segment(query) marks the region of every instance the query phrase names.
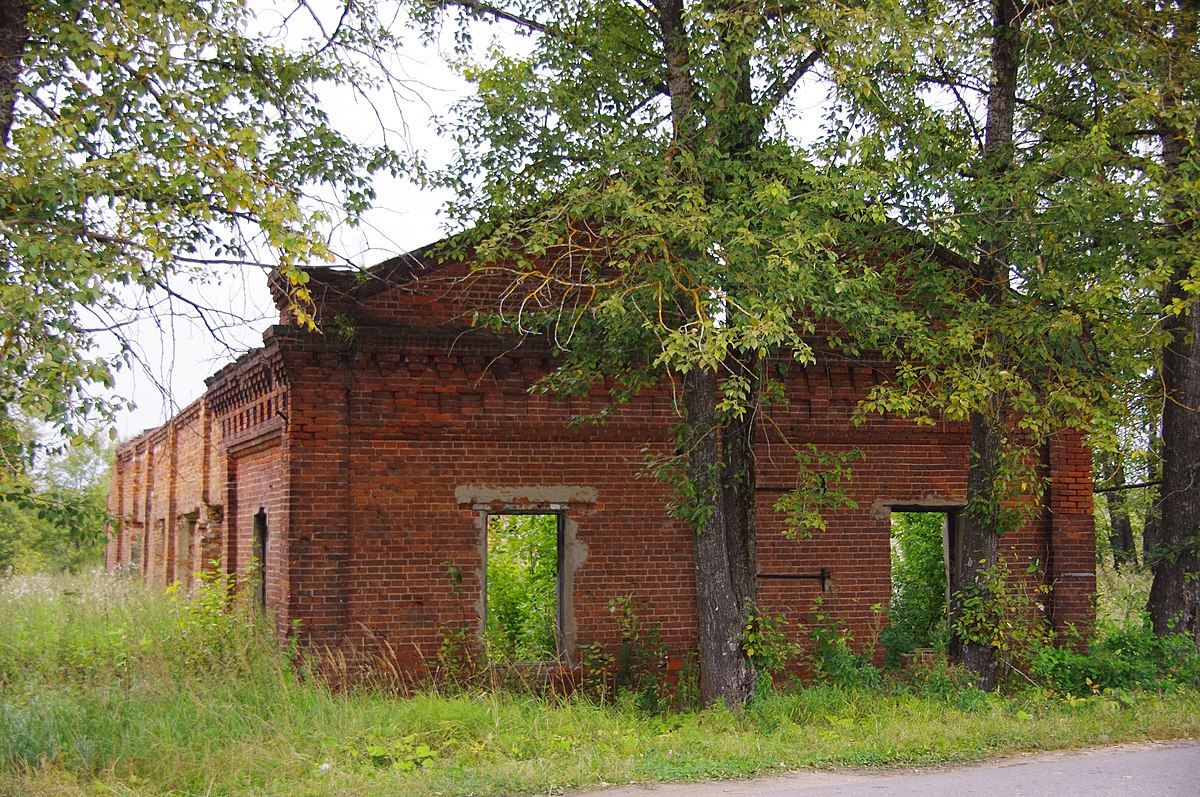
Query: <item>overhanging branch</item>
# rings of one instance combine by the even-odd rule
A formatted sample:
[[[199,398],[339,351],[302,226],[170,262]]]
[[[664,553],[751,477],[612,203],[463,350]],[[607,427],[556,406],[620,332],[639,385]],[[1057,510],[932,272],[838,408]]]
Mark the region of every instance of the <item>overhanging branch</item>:
[[[495,19],[509,22],[525,29],[566,38],[565,32],[558,28],[539,21],[495,6],[478,0],[440,0],[439,5],[443,7],[458,7],[480,16],[489,16]]]
[[[764,118],[769,116],[783,101],[796,85],[812,68],[824,54],[824,43],[819,43],[790,73],[780,76],[765,92],[762,104]]]

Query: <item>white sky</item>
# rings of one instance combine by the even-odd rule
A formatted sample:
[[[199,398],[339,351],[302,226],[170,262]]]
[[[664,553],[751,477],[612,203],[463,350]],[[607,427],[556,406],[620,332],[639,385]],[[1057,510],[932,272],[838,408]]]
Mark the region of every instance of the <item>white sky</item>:
[[[195,302],[216,311],[205,313],[206,323],[184,301],[162,306],[125,331],[134,348],[136,362],[118,372],[114,394],[136,405],[134,409],[120,411],[116,420],[117,437],[122,441],[161,424],[204,392],[204,380],[244,352],[262,345],[262,332],[279,321],[267,287],[267,272],[253,267],[224,267],[199,284],[180,278],[171,287]],[[381,99],[374,110],[347,88],[325,91],[324,105],[343,132],[364,143],[379,143],[381,133],[376,116],[377,110],[387,126],[403,134],[389,133],[389,142],[425,153],[434,163],[448,163],[451,154],[448,144],[439,139],[431,123],[435,114],[444,114],[467,89],[433,48],[420,47],[415,34],[407,37],[413,44],[397,62],[409,79],[410,94],[395,101]],[[449,195],[421,188],[405,179],[376,179],[377,201],[358,229],[335,229],[329,234],[335,251],[357,266],[366,267],[437,240],[445,234],[445,223],[437,213]]]

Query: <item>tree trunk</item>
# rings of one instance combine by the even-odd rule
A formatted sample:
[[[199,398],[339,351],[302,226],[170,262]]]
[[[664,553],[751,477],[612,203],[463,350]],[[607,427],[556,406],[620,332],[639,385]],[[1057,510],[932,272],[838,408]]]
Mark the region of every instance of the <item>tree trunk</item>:
[[[755,497],[754,424],[757,406],[757,358],[739,361],[732,357],[722,367],[730,373],[751,379],[751,397],[741,416],[731,419],[718,416],[720,372],[695,368],[682,375],[688,482],[692,488],[688,497],[695,528],[694,550],[700,665],[700,697],[705,705],[721,700],[732,707],[743,706],[752,694],[758,673],[742,647],[746,623],[756,610],[757,574],[755,543]],[[669,97],[675,139],[683,149],[693,148],[705,127],[697,110],[690,66],[689,43],[682,0],[656,0],[663,52],[664,82]],[[734,157],[752,145],[743,127],[725,128],[717,119],[705,119],[710,143],[726,148]],[[736,56],[732,60],[738,79],[734,81],[733,96],[714,98],[716,107],[743,100],[750,90],[748,57]],[[696,259],[708,257],[702,250],[690,253]]]
[[[697,611],[699,627],[700,697],[705,705],[722,700],[732,707],[742,706],[751,696],[757,673],[742,648],[743,628],[755,609],[756,581],[754,557],[754,498],[753,441],[744,434],[751,429],[752,418],[745,423],[734,423],[722,433],[716,411],[718,380],[715,371],[695,369],[683,375],[684,414],[688,429],[686,441],[688,472],[692,487],[691,496],[697,519],[694,542]]]
[[[1001,499],[995,486],[1002,453],[1003,408],[997,403],[995,416],[985,412],[973,412],[970,419],[971,443],[967,480],[967,508],[960,514],[959,538],[961,566],[956,570],[949,606],[951,659],[975,673],[977,686],[987,692],[995,689],[998,676],[998,662],[995,649],[989,644],[966,638],[955,631],[956,625],[964,617],[964,599],[975,593],[988,595],[984,578],[986,571],[995,566],[998,559],[997,501]]]
[[[29,7],[27,0],[8,0],[0,3],[0,146],[8,147],[13,119],[17,84],[22,67],[22,59],[29,36],[27,22]]]
[[[757,474],[754,443],[757,411],[758,358],[747,354],[745,363],[730,357],[726,364],[727,370],[748,377],[751,384],[750,397],[741,417],[726,420],[722,432],[722,488],[721,499],[724,506],[726,546],[729,550],[731,577],[740,604],[749,612],[757,611],[756,508],[756,482]]]
[[[962,512],[959,539],[962,566],[958,569],[950,603],[951,657],[974,672],[980,689],[994,690],[998,672],[996,652],[992,646],[960,637],[954,627],[963,615],[963,599],[973,593],[987,593],[984,581],[985,572],[996,564],[998,552],[1000,490],[997,482],[1003,451],[1006,418],[1003,395],[992,395],[988,400],[989,407],[970,413],[971,437],[966,493],[966,511]],[[994,0],[991,48],[991,76],[987,108],[986,135],[983,152],[984,178],[1001,178],[1012,169],[1014,161],[1014,120],[1019,63],[1020,9],[1016,0]],[[981,243],[981,254],[974,270],[977,289],[990,305],[998,307],[1007,300],[1009,275],[1008,252],[1010,244],[1006,223],[1010,208],[984,204],[980,210],[986,227]],[[1004,357],[1002,340],[996,356]]]
[[[1161,447],[1160,428],[1162,419],[1160,411],[1148,431],[1146,475],[1149,482],[1159,482],[1148,487],[1149,493],[1149,504],[1143,524],[1142,539],[1142,562],[1149,564],[1158,537],[1161,494]],[[1157,385],[1161,385],[1161,378],[1157,372],[1151,372]]]
[[[1164,327],[1169,336],[1162,353],[1162,378],[1164,391],[1162,469],[1157,531],[1153,554],[1149,557],[1153,578],[1148,607],[1156,634],[1186,633],[1200,646],[1200,361],[1196,343],[1200,340],[1200,311],[1185,284],[1190,280],[1190,258],[1177,252],[1170,282],[1164,290]],[[1200,27],[1200,0],[1180,0],[1166,61],[1163,89],[1164,118],[1160,124],[1165,192],[1170,199],[1167,207],[1166,232],[1184,251],[1196,231],[1195,221],[1178,185],[1193,170],[1196,153],[1193,142],[1200,131],[1181,129],[1174,120],[1180,94],[1191,87],[1176,85],[1184,61],[1192,59]],[[1171,303],[1186,302],[1186,309],[1178,314],[1169,310]]]
[[[1200,309],[1193,304],[1189,310],[1178,316],[1168,315],[1163,322],[1171,337],[1163,352],[1163,377],[1166,396],[1163,415],[1162,480],[1154,551],[1149,557],[1153,578],[1148,607],[1156,634],[1187,633],[1200,644],[1200,560],[1197,550],[1200,545],[1200,415],[1200,362],[1195,344],[1200,338]],[[1171,288],[1173,293],[1181,292],[1180,281],[1188,275],[1185,267]]]

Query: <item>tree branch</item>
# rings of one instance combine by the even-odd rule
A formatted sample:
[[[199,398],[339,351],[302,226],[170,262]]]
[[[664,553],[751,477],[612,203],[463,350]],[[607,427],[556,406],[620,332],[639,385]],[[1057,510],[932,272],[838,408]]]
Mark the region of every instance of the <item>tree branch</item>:
[[[1144,488],[1161,485],[1163,479],[1158,479],[1139,483],[1118,485],[1106,487],[1094,487],[1093,494],[1102,494],[1128,490]]]
[[[796,85],[812,68],[824,54],[825,50],[823,41],[817,45],[790,73],[777,79],[765,93],[763,101],[761,105],[764,111],[764,118],[774,112]]]
[[[551,26],[534,19],[502,9],[481,0],[441,0],[437,3],[442,7],[458,7],[480,16],[490,16],[496,19],[509,22],[524,28],[542,33],[568,38],[565,32],[555,26]]]

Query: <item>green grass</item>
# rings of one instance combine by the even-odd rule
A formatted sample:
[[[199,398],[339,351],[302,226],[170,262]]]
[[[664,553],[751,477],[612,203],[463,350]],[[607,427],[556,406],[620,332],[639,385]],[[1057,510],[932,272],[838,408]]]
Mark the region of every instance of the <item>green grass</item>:
[[[819,685],[761,697],[741,715],[718,709],[657,716],[637,712],[630,701],[601,707],[582,699],[552,700],[477,691],[455,695],[428,691],[401,700],[371,689],[336,693],[318,679],[301,676],[261,627],[241,612],[224,613],[209,594],[187,604],[148,594],[133,583],[93,579],[14,579],[0,584],[0,795],[438,795],[533,794],[612,783],[739,777],[810,767],[909,765],[968,760],[1018,751],[1200,735],[1200,694],[1190,690],[1049,700],[1031,691],[1005,696],[958,688],[939,672],[917,681],[889,681],[883,690],[848,690]]]

